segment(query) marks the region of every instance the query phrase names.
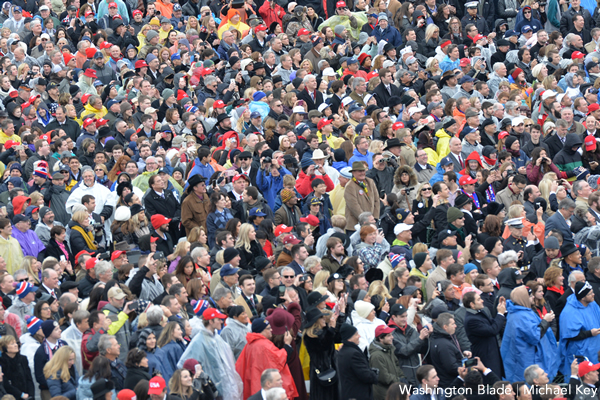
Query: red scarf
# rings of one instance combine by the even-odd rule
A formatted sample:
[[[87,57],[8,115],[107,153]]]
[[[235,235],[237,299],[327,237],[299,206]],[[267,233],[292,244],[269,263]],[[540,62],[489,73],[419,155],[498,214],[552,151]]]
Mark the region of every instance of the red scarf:
[[[483,156],[484,160],[488,165],[493,166],[495,165],[497,160],[491,159],[485,156]]]
[[[547,288],[548,291],[552,291],[557,293],[561,295],[565,294],[564,293],[564,287],[557,288],[557,287],[552,286]]]

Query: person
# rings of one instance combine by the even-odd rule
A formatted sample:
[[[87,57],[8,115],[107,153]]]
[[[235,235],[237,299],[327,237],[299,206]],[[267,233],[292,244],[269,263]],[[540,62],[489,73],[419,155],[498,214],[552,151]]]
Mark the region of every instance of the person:
[[[269,340],[272,335],[272,329],[268,320],[264,318],[256,318],[252,323],[251,332],[246,335],[247,344],[242,351],[236,363],[236,370],[244,383],[244,396],[248,397],[260,389],[260,379],[254,376],[257,371],[261,371],[268,368],[276,368],[280,373],[283,380],[283,387],[286,391],[287,396],[292,398],[297,396],[297,392],[296,387],[287,364],[287,351],[284,349],[279,349]],[[293,339],[289,331],[284,334],[284,341],[286,346],[290,346]]]
[[[161,367],[161,371],[163,378],[169,380],[177,368],[177,364],[186,347],[183,338],[184,332],[179,322],[171,321],[163,329],[161,334],[157,341],[157,345],[162,351],[159,360]]]
[[[570,370],[570,362],[567,362],[566,357],[573,358],[573,355],[582,355],[595,364],[598,362],[598,355],[592,350],[600,340],[598,336],[600,329],[596,327],[596,316],[600,316],[600,308],[594,300],[595,295],[592,286],[587,282],[577,281],[572,294],[567,298],[567,302],[560,315],[559,325],[560,329],[560,354],[563,361],[560,368],[563,373]]]
[[[141,380],[150,380],[152,377],[148,370],[148,359],[145,351],[138,348],[135,348],[129,351],[125,365],[127,368],[127,374],[124,381],[124,390],[135,388],[136,384]]]
[[[541,320],[531,308],[531,299],[526,286],[520,286],[512,290],[510,297],[506,302],[508,315],[501,348],[501,353],[505,374],[509,381],[523,381],[525,368],[532,363],[538,364],[548,375],[551,380],[558,370],[560,360],[556,340],[552,331],[549,327],[551,321],[555,318],[554,313],[549,313]]]
[[[230,346],[234,354],[235,359],[237,360],[241,352],[247,343],[246,335],[250,332],[251,327],[249,323],[248,315],[245,308],[240,305],[234,305],[229,308],[228,313],[228,317],[226,321],[226,325],[221,332],[221,336],[226,343]]]
[[[176,366],[181,369],[185,360],[192,358],[197,360],[203,365],[206,372],[212,379],[218,391],[224,398],[231,399],[238,399],[242,397],[243,387],[242,380],[235,367],[235,360],[231,349],[218,333],[222,326],[222,320],[227,317],[214,308],[208,307],[202,312],[202,324],[198,333],[194,336]],[[213,359],[212,355],[218,356]]]
[[[78,375],[75,367],[76,357],[74,350],[68,346],[63,346],[54,353],[52,358],[44,367],[44,375],[48,384],[51,397],[60,396],[64,396],[71,400],[75,400],[78,379]]]
[[[372,179],[366,177],[366,173],[367,169],[362,162],[356,161],[352,163],[351,172],[353,176],[352,180],[345,186],[344,198],[346,202],[345,215],[347,220],[346,227],[347,232],[355,232],[355,226],[359,220],[359,214],[362,212],[371,212],[378,219],[380,210],[379,211],[380,204],[378,196],[377,188]]]
[[[351,314],[352,318],[352,323],[357,329],[360,335],[359,346],[362,351],[368,350],[370,344],[375,337],[375,331],[377,326],[385,325],[385,322],[376,317],[375,307],[372,303],[361,300],[354,302],[354,309]],[[334,277],[339,274],[333,274],[332,277]]]
[[[388,388],[394,383],[399,381],[403,376],[398,359],[395,355],[395,348],[393,343],[394,339],[393,333],[395,329],[384,325],[376,327],[375,334],[375,338],[369,347],[369,352],[370,356],[369,363],[371,368],[375,368],[379,371],[377,384],[373,386],[374,399],[384,399]]]
[[[343,344],[342,348],[338,353],[339,376],[341,387],[341,394],[340,399],[344,400],[355,399],[373,399],[373,384],[378,383],[378,372],[370,367],[366,354],[359,348],[360,335],[356,327],[348,324],[342,324],[340,331],[340,336]]]
[[[119,358],[122,363],[126,360],[128,346],[131,336],[131,326],[127,315],[129,312],[129,306],[131,302],[125,303],[125,294],[121,288],[117,286],[114,286],[109,289],[107,294],[108,302],[102,309],[102,311],[107,318],[111,320],[107,333],[115,337],[120,346],[120,351]],[[115,386],[120,387],[120,385]]]
[[[416,376],[418,380],[420,392],[410,395],[410,400],[423,400],[427,399],[438,400],[445,398],[438,389],[440,379],[434,366],[426,364],[416,368]]]
[[[279,372],[275,369],[266,369],[261,375],[261,389],[256,393],[248,398],[248,400],[265,400],[267,392],[274,388],[282,388],[283,381]],[[285,390],[282,389],[284,394],[285,394]]]
[[[502,362],[496,336],[502,332],[506,322],[504,315],[506,311],[506,303],[503,297],[499,302],[497,309],[497,314],[492,318],[488,314],[488,310],[485,308],[484,301],[478,293],[472,291],[465,293],[462,300],[467,312],[464,319],[464,326],[465,332],[471,343],[471,349],[474,357],[479,357],[482,362],[498,376],[504,376]]]
[[[62,333],[59,323],[54,320],[47,320],[42,323],[41,328],[45,338],[40,347],[36,351],[34,358],[34,370],[36,379],[40,389],[42,398],[51,398],[48,383],[47,383],[44,371],[45,366],[50,360],[51,356],[62,347],[68,344],[60,338]]]
[[[430,341],[431,351],[431,362],[438,372],[440,380],[439,385],[445,388],[450,386],[450,384],[458,374],[458,370],[464,357],[471,358],[471,351],[462,351],[458,342],[455,336],[456,328],[455,318],[452,314],[445,312],[438,316],[434,325]]]
[[[338,368],[335,358],[335,338],[336,334],[335,327],[337,320],[337,314],[324,314],[318,307],[312,307],[306,311],[306,320],[303,326],[303,343],[310,358],[309,372],[310,380],[310,397],[314,399],[330,399],[339,397],[339,379],[337,375]],[[325,316],[330,316],[329,322],[327,322]],[[325,381],[325,377],[329,378]]]
[[[28,362],[27,357],[21,354],[19,350],[19,345],[15,337],[10,335],[5,335],[0,340],[0,349],[3,353],[0,357],[0,365],[2,368],[3,378],[2,382],[6,393],[20,399],[33,399],[35,394],[34,384],[30,368]]]

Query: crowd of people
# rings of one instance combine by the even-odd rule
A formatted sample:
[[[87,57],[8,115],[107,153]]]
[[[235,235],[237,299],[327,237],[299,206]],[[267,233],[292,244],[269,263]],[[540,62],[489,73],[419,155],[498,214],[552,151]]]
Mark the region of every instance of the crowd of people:
[[[552,400],[598,400],[600,322],[600,6],[582,0],[408,0],[291,1],[283,0],[0,0],[0,400],[284,400]]]

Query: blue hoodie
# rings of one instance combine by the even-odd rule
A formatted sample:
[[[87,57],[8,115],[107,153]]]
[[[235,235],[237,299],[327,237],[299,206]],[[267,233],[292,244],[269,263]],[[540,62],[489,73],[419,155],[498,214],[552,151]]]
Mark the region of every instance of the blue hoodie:
[[[280,176],[274,177],[269,173],[267,175],[263,169],[259,170],[256,177],[256,183],[258,188],[262,193],[269,206],[273,210],[275,210],[276,200],[280,192],[283,188],[283,175],[291,175],[291,172],[285,168],[282,167],[280,170]]]
[[[373,168],[372,160],[373,156],[373,153],[368,151],[366,155],[362,155],[357,149],[354,149],[353,154],[353,155],[347,163],[351,166],[353,162],[357,161],[366,162],[367,162],[368,166],[368,170],[369,169]]]
[[[197,174],[199,174],[202,176],[208,181],[214,173],[214,169],[210,163],[209,162],[206,166],[202,164],[199,158],[196,158],[194,162],[194,166],[190,172],[190,173],[187,179],[188,179]]]
[[[436,166],[436,171],[437,171],[432,177],[429,182],[431,186],[432,185],[436,183],[436,182],[443,181],[443,175],[445,172],[442,167],[440,163],[439,162]],[[462,175],[456,172],[455,172],[457,177],[457,181],[459,180]]]
[[[334,168],[339,172],[344,168],[349,167],[348,162],[344,161],[336,161],[332,163],[332,167]]]

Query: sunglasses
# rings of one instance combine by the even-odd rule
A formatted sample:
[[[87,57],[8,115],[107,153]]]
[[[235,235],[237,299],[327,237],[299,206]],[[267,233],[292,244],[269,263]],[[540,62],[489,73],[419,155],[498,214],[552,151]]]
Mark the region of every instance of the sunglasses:
[[[296,276],[290,275],[292,276],[288,275],[284,275],[283,278],[288,279],[292,279]]]
[[[421,190],[422,192],[426,191],[430,191],[433,189],[431,188],[422,188]]]
[[[525,126],[525,128],[533,127],[532,126],[532,124],[523,125]]]

